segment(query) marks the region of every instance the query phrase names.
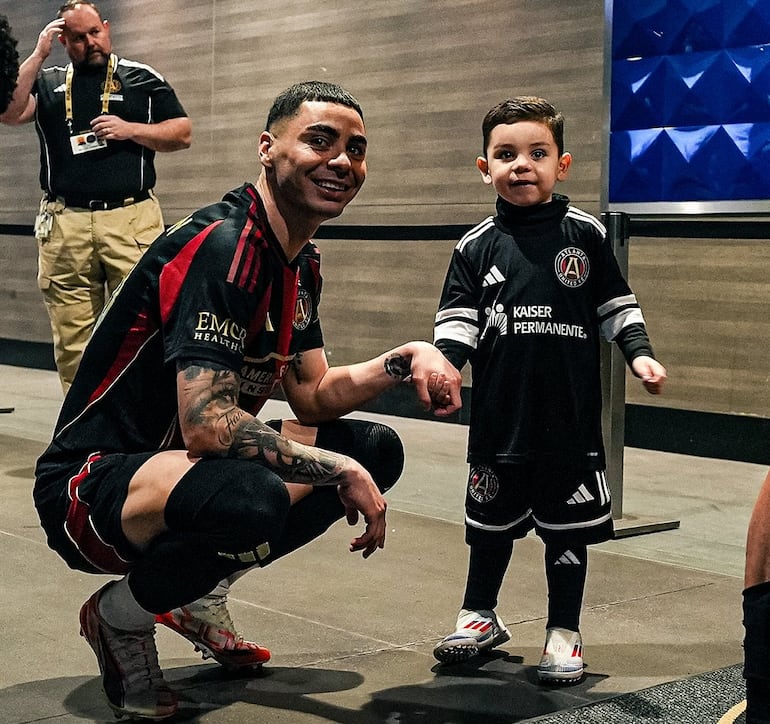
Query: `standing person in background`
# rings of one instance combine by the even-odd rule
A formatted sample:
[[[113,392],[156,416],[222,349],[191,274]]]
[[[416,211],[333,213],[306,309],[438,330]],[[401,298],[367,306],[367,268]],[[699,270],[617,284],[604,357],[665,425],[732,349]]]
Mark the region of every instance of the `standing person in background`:
[[[17,42],[13,35],[6,17],[0,14],[0,116],[5,112],[13,96],[19,69],[18,56],[16,48]]]
[[[435,645],[434,654],[440,662],[459,662],[507,641],[511,635],[494,610],[515,541],[534,529],[544,542],[548,601],[546,641],[537,674],[543,682],[576,682],[583,676],[582,641],[579,626],[587,568],[587,545],[609,539],[613,533],[609,490],[604,475],[605,463],[601,427],[600,335],[620,346],[632,370],[652,395],[661,391],[667,372],[654,358],[639,305],[619,269],[603,226],[592,216],[571,206],[568,198],[553,192],[557,182],[565,179],[572,159],[563,149],[563,117],[544,98],[520,97],[502,102],[490,110],[483,121],[483,154],[476,161],[483,180],[497,191],[496,213],[463,236],[452,255],[435,322],[435,344],[459,370],[470,359],[473,373],[468,455],[470,473],[466,495],[466,540],[470,547],[470,562],[464,598],[454,631]]]
[[[34,51],[21,65],[13,98],[0,120],[9,126],[35,121],[41,148],[40,182],[44,193],[34,228],[39,248],[39,282],[51,323],[56,364],[65,393],[70,386],[84,348],[106,300],[164,227],[160,206],[152,191],[156,182],[154,152],[176,151],[191,146],[191,123],[169,84],[151,67],[119,57],[112,52],[111,27],[93,3],[70,0],[60,7],[57,19],[47,24],[40,34]],[[42,67],[58,37],[71,61],[67,66]]]
[[[744,673],[747,697],[746,724],[770,724],[770,473],[768,473],[754,507],[749,525],[746,549],[745,588],[743,595],[743,622],[745,631],[744,648]]]

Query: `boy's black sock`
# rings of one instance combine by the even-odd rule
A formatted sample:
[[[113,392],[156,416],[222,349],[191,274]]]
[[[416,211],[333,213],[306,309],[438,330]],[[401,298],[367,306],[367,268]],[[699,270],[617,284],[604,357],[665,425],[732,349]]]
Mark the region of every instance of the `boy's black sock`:
[[[510,562],[513,550],[513,540],[496,545],[480,545],[475,543],[470,546],[470,557],[468,575],[462,608],[474,610],[492,610],[497,606],[498,596],[506,570]]]
[[[570,546],[545,544],[545,568],[548,587],[548,615],[547,628],[558,627],[578,632],[587,570],[587,549],[586,545]]]

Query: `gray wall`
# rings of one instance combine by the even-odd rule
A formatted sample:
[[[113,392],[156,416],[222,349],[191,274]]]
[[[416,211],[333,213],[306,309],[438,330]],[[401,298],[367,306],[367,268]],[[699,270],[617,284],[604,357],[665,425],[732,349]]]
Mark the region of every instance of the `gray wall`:
[[[254,143],[274,94],[295,81],[316,77],[342,83],[358,97],[364,107],[370,144],[369,177],[362,193],[335,224],[471,224],[492,212],[494,197],[473,166],[481,145],[480,122],[487,109],[510,94],[545,95],[567,115],[566,143],[574,158],[570,179],[559,189],[586,211],[599,214],[605,131],[603,88],[604,7],[600,0],[377,0],[251,3],[244,0],[106,0],[99,5],[112,24],[116,52],[153,65],[171,81],[194,123],[192,149],[158,156],[158,192],[168,223],[257,174]],[[770,331],[768,317],[770,245],[763,241],[632,238],[629,278],[643,305],[657,353],[671,373],[666,397],[646,397],[636,383],[628,386],[628,402],[770,417],[770,389],[765,351]],[[325,293],[322,310],[331,363],[356,361],[409,338],[429,338],[440,286],[455,239],[428,242],[323,240],[319,243],[324,257]],[[33,238],[0,235],[0,262],[2,266],[0,338],[48,342],[51,334],[35,283],[36,252]],[[38,147],[33,128],[0,128],[0,224],[31,224],[38,204]],[[23,58],[31,51],[41,28],[55,14],[58,2],[0,0],[0,11],[11,21]],[[66,62],[59,47],[51,62]]]

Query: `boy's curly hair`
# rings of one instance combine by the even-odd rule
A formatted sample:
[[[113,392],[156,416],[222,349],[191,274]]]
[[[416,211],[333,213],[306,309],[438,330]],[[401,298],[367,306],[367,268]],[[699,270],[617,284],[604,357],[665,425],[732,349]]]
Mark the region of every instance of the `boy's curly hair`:
[[[0,15],[0,114],[6,110],[14,92],[19,69],[18,54],[16,49],[17,41],[12,35],[11,29],[5,16]]]

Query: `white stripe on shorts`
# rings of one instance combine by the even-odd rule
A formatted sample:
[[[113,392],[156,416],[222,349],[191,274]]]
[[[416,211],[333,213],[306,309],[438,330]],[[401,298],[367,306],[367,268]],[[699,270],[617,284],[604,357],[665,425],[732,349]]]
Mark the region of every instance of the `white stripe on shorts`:
[[[567,523],[563,524],[545,523],[540,521],[534,515],[533,518],[539,527],[550,530],[564,530],[588,528],[600,525],[611,518],[611,512],[608,513],[593,520],[576,523]]]
[[[600,502],[603,507],[610,502],[610,490],[606,478],[605,470],[596,471],[598,488],[600,495]]]
[[[530,509],[517,519],[509,523],[502,525],[493,525],[482,523],[472,519],[466,514],[465,519],[466,525],[481,530],[499,532],[509,530],[518,525],[527,519],[532,515],[532,510]]]

